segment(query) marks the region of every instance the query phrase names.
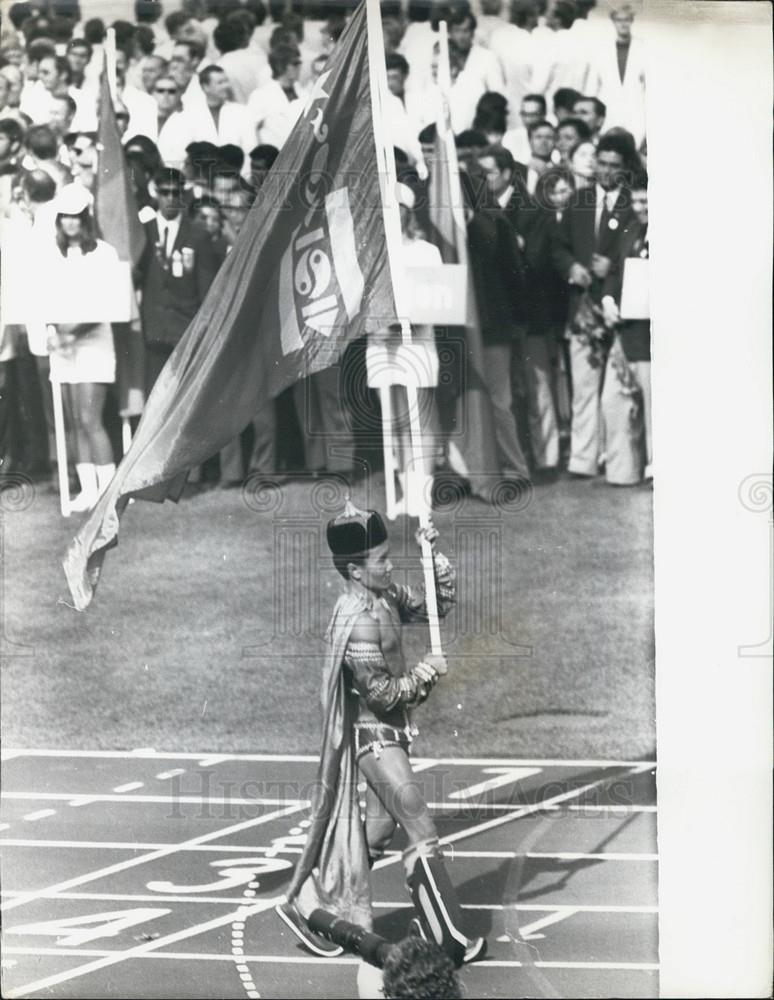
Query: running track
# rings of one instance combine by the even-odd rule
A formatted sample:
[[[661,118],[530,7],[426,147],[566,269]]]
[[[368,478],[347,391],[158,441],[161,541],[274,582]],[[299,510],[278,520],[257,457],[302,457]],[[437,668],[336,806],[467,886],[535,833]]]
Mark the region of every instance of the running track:
[[[3,997],[227,998],[356,996],[356,958],[318,959],[303,951],[271,910],[283,893],[308,823],[308,797],[317,762],[311,756],[172,754],[143,748],[130,752],[7,750],[3,753],[0,834]],[[654,997],[658,996],[655,765],[651,762],[472,759],[416,759],[472,932],[489,936],[488,959],[461,971],[467,995],[479,997]],[[395,941],[405,934],[411,911],[397,849],[372,874],[377,932]]]

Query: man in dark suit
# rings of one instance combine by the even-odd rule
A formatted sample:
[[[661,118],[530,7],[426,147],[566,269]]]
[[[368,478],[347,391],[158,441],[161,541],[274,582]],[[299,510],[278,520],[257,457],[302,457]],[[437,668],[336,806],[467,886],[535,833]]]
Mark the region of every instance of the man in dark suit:
[[[571,286],[569,317],[570,360],[573,392],[572,409],[571,450],[568,472],[580,476],[597,475],[599,461],[602,456],[601,425],[599,399],[605,363],[604,345],[579,328],[581,320],[589,317],[588,305],[599,306],[604,282],[609,273],[612,259],[616,256],[621,233],[631,214],[629,192],[624,183],[628,159],[628,146],[614,135],[601,138],[597,152],[596,185],[578,190],[556,233],[553,256],[557,271]]]
[[[183,212],[185,178],[181,172],[172,168],[162,168],[156,173],[154,180],[159,207],[156,218],[146,223],[146,247],[137,269],[138,283],[142,291],[141,317],[146,350],[146,393],[150,392],[163,367],[199,308],[218,268],[218,260],[209,238]]]

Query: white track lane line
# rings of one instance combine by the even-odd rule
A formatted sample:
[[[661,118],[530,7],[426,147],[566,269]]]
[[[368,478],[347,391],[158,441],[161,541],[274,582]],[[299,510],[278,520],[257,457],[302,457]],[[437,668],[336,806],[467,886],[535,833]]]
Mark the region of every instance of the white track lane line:
[[[168,845],[161,849],[108,866],[40,890],[31,892],[0,905],[0,910],[7,911],[41,898],[44,893],[54,894],[145,863],[169,856],[185,848],[202,844],[239,831],[255,827],[302,810],[307,807],[303,804],[295,804],[266,814],[262,816],[243,821],[228,827],[219,829],[181,843]]]
[[[559,904],[460,904],[463,910],[490,911],[559,912],[563,913],[576,912],[615,914],[657,914],[658,908],[654,905],[622,905],[617,904],[603,905]],[[84,901],[181,903],[234,905],[241,897],[182,896],[155,894],[78,893],[79,892],[52,893],[41,898],[80,900]],[[413,904],[406,901],[376,901],[371,904],[376,909],[411,909]],[[15,891],[6,890],[1,895],[13,898],[23,894]]]
[[[55,815],[56,815],[56,809],[42,809],[37,811],[26,814],[21,818],[25,821],[32,822]]]
[[[113,790],[114,793],[123,793],[137,790],[138,789],[144,787],[144,782],[138,781],[133,782],[129,782],[122,785],[116,786]]]
[[[456,758],[452,757],[432,758],[417,757],[413,763],[426,763],[430,766],[444,765],[459,766],[537,766],[623,768],[636,768],[639,773],[656,767],[656,761],[625,761],[598,759]],[[133,759],[184,760],[202,761],[208,758],[201,753],[179,752],[159,752],[145,748],[135,751],[104,751],[41,749],[14,749],[0,751],[0,759],[9,760],[22,757]],[[315,763],[320,760],[318,755],[233,753],[218,756],[218,760],[260,762],[292,762]]]
[[[654,972],[659,970],[658,963],[618,962],[589,962],[543,961],[534,964],[542,968],[600,971],[635,971]],[[360,962],[360,958],[338,957],[248,955],[242,957],[244,963],[274,964],[355,966]],[[120,956],[124,953],[93,949],[17,948],[5,948],[3,953],[19,955],[67,955],[73,957],[99,957]],[[179,961],[235,962],[232,955],[190,952],[170,952],[157,954],[144,952],[131,957]],[[465,967],[467,972],[491,968],[522,968],[524,963],[514,960],[502,960],[486,959]],[[8,994],[9,998],[25,995],[18,992]]]
[[[617,862],[658,862],[658,853],[632,853],[610,852],[586,853],[565,851],[557,852],[529,852],[486,850],[454,850],[450,853],[451,858],[485,858],[504,859],[526,857],[532,859],[567,860],[591,860]],[[0,847],[50,847],[59,849],[114,850],[124,849],[155,850],[170,846],[170,842],[101,842],[27,839],[23,838],[0,838]],[[216,845],[198,845],[184,850],[192,852],[235,853],[247,855],[252,852],[277,851],[276,847],[251,845]],[[301,853],[301,847],[282,847],[278,853]],[[387,851],[387,855],[400,855],[399,851]]]

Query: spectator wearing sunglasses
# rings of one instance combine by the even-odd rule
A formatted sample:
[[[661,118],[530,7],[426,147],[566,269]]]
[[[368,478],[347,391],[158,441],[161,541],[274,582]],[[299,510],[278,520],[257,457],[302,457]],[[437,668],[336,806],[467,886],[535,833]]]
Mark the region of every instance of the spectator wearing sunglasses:
[[[273,49],[269,57],[273,78],[255,90],[248,100],[247,109],[255,129],[255,141],[259,144],[269,144],[281,149],[303,109],[307,91],[298,83],[302,62],[300,51],[296,47],[283,44]]]
[[[153,96],[157,105],[157,114],[154,126],[154,134],[149,136],[156,144],[165,164],[169,166],[179,166],[185,161],[185,151],[188,144],[198,138],[198,127],[196,117],[182,110],[180,89],[175,80],[168,76],[162,76],[155,82]]]
[[[153,176],[158,209],[155,218],[145,224],[146,247],[137,269],[138,283],[142,290],[142,322],[146,351],[146,393],[150,391],[166,362],[199,308],[217,270],[218,261],[209,237],[187,217],[183,210],[185,177],[178,169],[163,167]]]

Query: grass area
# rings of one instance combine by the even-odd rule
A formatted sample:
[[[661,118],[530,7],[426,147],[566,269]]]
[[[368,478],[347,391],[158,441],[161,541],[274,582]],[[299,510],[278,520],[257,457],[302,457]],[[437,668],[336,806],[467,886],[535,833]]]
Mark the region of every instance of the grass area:
[[[148,746],[170,751],[317,752],[320,743],[319,682],[325,624],[340,584],[324,547],[324,524],[342,501],[337,489],[299,482],[285,486],[265,505],[234,490],[208,492],[173,505],[134,503],[123,517],[119,548],[108,554],[96,600],[85,614],[71,610],[59,560],[80,519],[61,520],[55,496],[40,491],[23,511],[3,508],[4,573],[2,658],[2,732],[5,746],[120,749]],[[435,515],[443,550],[454,560],[459,572],[459,604],[443,627],[450,672],[415,716],[421,732],[416,751],[428,755],[579,756],[634,758],[654,753],[655,731],[652,554],[652,496],[648,490],[610,488],[599,482],[564,481],[535,488],[531,502],[522,510],[496,510],[472,499]],[[390,533],[397,578],[420,579],[418,552],[403,517]],[[426,630],[417,628],[407,638],[407,655],[418,657],[424,649]],[[356,489],[355,502],[379,504],[384,493],[373,483],[370,497]]]

